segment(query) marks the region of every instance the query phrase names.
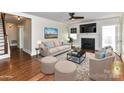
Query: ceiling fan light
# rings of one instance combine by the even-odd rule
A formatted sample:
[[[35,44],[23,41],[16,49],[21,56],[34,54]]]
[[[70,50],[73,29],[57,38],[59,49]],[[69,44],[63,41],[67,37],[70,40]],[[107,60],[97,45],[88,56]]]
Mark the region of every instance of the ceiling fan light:
[[[76,19],[74,18],[69,18],[69,20],[73,20],[72,21]]]
[[[76,19],[72,18],[71,21],[72,19],[72,21]]]

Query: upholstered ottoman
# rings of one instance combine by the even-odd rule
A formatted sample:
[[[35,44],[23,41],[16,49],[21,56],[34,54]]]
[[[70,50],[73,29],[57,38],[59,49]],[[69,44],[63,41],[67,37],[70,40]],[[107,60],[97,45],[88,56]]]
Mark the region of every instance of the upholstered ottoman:
[[[77,66],[76,67],[75,63],[65,60],[66,61],[60,61],[55,64],[55,81],[72,81],[76,80],[76,74],[77,70],[76,72]]]
[[[54,67],[57,61],[57,58],[52,56],[48,56],[41,59],[41,71],[45,74],[53,74],[54,72]]]

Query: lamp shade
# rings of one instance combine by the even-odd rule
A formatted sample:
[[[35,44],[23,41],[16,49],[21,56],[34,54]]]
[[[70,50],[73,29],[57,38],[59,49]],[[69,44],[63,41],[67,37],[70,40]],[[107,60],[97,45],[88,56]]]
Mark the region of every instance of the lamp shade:
[[[41,46],[41,40],[38,40],[37,43],[39,49]]]
[[[37,43],[38,45],[41,44],[41,40],[38,40]]]

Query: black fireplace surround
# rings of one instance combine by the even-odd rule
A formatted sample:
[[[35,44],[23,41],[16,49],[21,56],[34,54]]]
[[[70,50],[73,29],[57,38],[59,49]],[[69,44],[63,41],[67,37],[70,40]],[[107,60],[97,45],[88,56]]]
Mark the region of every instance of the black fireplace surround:
[[[95,39],[93,38],[81,38],[81,48],[85,50],[85,49],[88,50],[95,50]]]

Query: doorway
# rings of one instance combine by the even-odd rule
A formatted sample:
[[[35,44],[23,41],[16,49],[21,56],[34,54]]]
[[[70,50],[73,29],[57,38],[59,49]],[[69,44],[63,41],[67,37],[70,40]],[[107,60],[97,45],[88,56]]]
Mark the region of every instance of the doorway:
[[[7,40],[8,38],[10,49],[10,55],[11,53],[10,57],[12,54],[14,49],[17,50],[21,50],[19,51],[25,52],[29,54],[30,54],[31,48],[31,19],[29,18],[24,17],[15,15],[7,14],[6,15],[6,31],[8,36]],[[19,55],[21,53],[17,51]]]

